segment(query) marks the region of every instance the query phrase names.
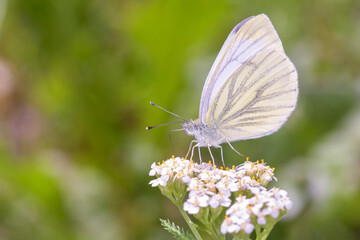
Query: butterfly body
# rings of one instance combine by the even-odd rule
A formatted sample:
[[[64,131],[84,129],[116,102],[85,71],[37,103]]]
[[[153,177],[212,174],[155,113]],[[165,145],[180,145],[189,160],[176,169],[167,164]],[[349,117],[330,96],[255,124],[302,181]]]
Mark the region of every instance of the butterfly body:
[[[183,129],[185,132],[187,134],[195,137],[198,146],[201,147],[206,147],[210,146],[215,147],[219,147],[219,145],[225,141],[224,136],[222,136],[218,129],[217,130],[216,126],[210,127],[204,123],[202,123],[200,118],[198,118],[198,119],[187,122],[182,125]]]

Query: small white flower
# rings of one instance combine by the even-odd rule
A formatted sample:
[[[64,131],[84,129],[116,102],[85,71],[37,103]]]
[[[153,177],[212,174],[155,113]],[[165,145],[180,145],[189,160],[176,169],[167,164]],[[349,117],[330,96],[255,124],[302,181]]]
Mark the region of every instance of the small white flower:
[[[155,176],[156,174],[160,174],[161,170],[160,166],[158,166],[155,162],[151,165],[151,169],[149,173],[149,176]]]
[[[155,180],[152,180],[148,183],[153,187],[155,187],[159,185],[159,183],[158,179],[153,179]]]
[[[239,166],[238,170],[243,171],[244,171],[244,174],[249,175],[253,175],[255,171],[255,165],[254,163],[250,161],[247,161],[245,162],[241,165]]]
[[[240,196],[236,198],[236,202],[225,212],[227,216],[223,222],[221,227],[221,231],[223,234],[228,233],[236,233],[242,230],[243,231],[249,234],[253,231],[254,227],[254,226],[251,222],[251,212],[249,207],[250,201],[250,200],[245,197],[241,196]]]
[[[290,199],[288,198],[287,193],[286,191],[275,187],[271,189],[270,192],[273,193],[274,199],[276,199],[277,205],[281,210],[289,209],[292,207],[292,203]]]
[[[163,175],[161,176],[165,175],[172,176],[174,173],[172,169],[171,168],[167,168],[165,167],[161,169],[160,175]]]
[[[222,234],[231,233],[236,233],[240,231],[241,229],[239,225],[235,224],[233,224],[232,219],[231,219],[227,217],[226,217],[224,221],[222,222],[220,231],[221,231]]]
[[[228,188],[231,192],[235,192],[239,191],[240,187],[238,182],[237,181],[233,181],[228,184]]]
[[[202,181],[198,181],[195,179],[191,179],[187,189],[188,192],[189,190],[189,198],[195,196],[206,195],[208,191],[207,190],[204,186],[204,183]]]
[[[217,208],[220,205],[224,207],[229,207],[231,205],[231,201],[230,198],[231,194],[228,192],[223,192],[225,193],[221,193],[213,195],[209,201],[209,205],[213,208]]]
[[[194,196],[190,198],[187,199],[183,206],[184,210],[186,211],[190,214],[197,214],[199,211],[201,206],[202,207],[207,207],[209,198],[207,195],[202,195],[204,196]]]
[[[168,179],[169,181],[169,177],[168,175],[164,175],[159,178],[152,180],[151,180],[149,184],[153,185],[151,186],[154,187],[155,187],[159,185],[164,186],[168,185],[167,184]]]
[[[247,234],[251,234],[254,229],[254,225],[250,222],[246,222],[242,224],[243,229]]]
[[[260,215],[259,217],[258,215],[257,222],[257,223],[261,225],[265,225],[266,223],[266,217],[265,219],[264,215]]]
[[[191,179],[189,175],[183,175],[181,179],[184,183],[189,183]]]
[[[282,202],[286,209],[291,209],[292,207],[292,201],[287,197],[283,199]]]
[[[275,219],[279,217],[279,209],[275,209],[277,208],[273,209],[272,210],[270,214],[274,219],[275,217]]]
[[[202,207],[207,207],[208,205],[209,196],[207,195],[201,195],[203,196],[199,196],[199,206]]]
[[[248,234],[252,234],[251,233],[254,229],[254,225],[251,223],[250,218],[243,218],[236,215],[231,215],[233,216],[226,216],[224,220],[221,225],[221,232],[222,234],[231,233],[237,233],[241,231],[241,230]]]
[[[208,171],[203,171],[197,176],[198,178],[199,179],[203,181],[210,181],[211,179],[210,172]]]
[[[191,179],[190,175],[192,175],[192,172],[190,171],[186,168],[184,169],[180,169],[182,170],[178,169],[180,170],[175,172],[177,172],[176,175],[175,175],[173,180],[179,179],[181,181],[185,183],[189,183]]]
[[[276,179],[274,180],[277,181],[277,178],[273,176],[275,175],[271,172],[266,171],[266,172],[261,175],[261,179],[263,179],[268,182],[272,181],[272,179]]]
[[[191,198],[189,199],[185,202],[183,206],[184,210],[185,211],[189,213],[190,214],[197,214],[199,212],[200,208],[200,207],[196,198]]]

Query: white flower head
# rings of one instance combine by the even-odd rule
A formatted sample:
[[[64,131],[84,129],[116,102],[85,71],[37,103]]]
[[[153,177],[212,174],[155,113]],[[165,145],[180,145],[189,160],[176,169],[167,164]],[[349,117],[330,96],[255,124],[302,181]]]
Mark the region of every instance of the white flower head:
[[[235,234],[241,231],[247,234],[251,234],[255,228],[254,224],[265,225],[269,217],[276,219],[285,211],[291,208],[292,204],[291,200],[287,197],[287,192],[278,188],[273,188],[269,190],[265,188],[268,182],[276,179],[274,175],[274,169],[269,167],[263,162],[253,162],[247,161],[236,167],[223,169],[209,163],[197,163],[184,159],[173,157],[161,163],[151,165],[150,176],[156,176],[156,179],[149,181],[153,187],[160,187],[164,195],[177,193],[178,189],[183,189],[183,193],[174,195],[184,196],[188,191],[187,198],[183,204],[183,209],[190,214],[198,214],[202,208],[210,208],[212,212],[219,210],[218,214],[220,215],[221,211],[225,211],[226,216],[221,225],[221,233],[226,234],[226,233]],[[234,200],[232,196],[239,194]]]

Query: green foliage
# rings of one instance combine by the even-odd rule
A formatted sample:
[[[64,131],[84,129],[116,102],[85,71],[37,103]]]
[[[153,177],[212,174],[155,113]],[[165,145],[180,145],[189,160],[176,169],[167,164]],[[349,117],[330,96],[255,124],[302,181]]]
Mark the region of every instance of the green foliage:
[[[166,230],[173,235],[175,239],[180,240],[195,240],[195,238],[189,233],[169,220],[160,219],[161,223],[161,224],[164,228]]]
[[[306,178],[312,166],[299,159],[308,158],[331,133],[350,134],[335,144],[323,148],[332,151],[344,146],[338,161],[346,163],[352,159],[358,159],[356,129],[349,130],[346,126],[359,126],[359,121],[344,122],[359,109],[358,92],[360,58],[359,3],[353,0],[334,1],[294,1],[256,0],[252,1],[214,0],[177,1],[173,0],[124,1],[108,0],[6,0],[0,1],[0,238],[12,240],[33,239],[100,239],[104,240],[121,239],[168,239],[154,220],[163,215],[173,219],[174,212],[158,192],[149,188],[147,175],[152,162],[168,158],[173,152],[168,137],[169,126],[146,132],[144,127],[174,121],[173,117],[150,106],[147,102],[152,101],[188,119],[197,117],[200,95],[208,71],[228,33],[241,20],[260,13],[266,13],[275,25],[287,53],[298,69],[300,88],[299,103],[294,113],[280,131],[264,138],[234,143],[235,148],[252,159],[264,158],[280,172],[285,171],[292,160],[296,159],[298,171],[284,176],[291,181],[299,197],[294,203],[300,209],[293,217],[300,217],[301,221],[292,220],[274,229],[272,239],[291,239],[295,233],[307,233],[307,239],[319,239],[319,234],[338,229],[349,239],[359,239],[359,209],[354,201],[346,201],[344,212],[336,222],[322,213],[339,208],[340,202],[325,200],[330,203],[322,212],[313,211],[316,205]],[[173,133],[176,155],[185,155],[191,138],[181,133]],[[224,145],[224,159],[237,159],[226,163],[230,166],[243,161],[228,147]],[[358,193],[333,191],[347,199],[358,197]],[[359,168],[353,163],[351,176],[360,176]],[[360,190],[360,185],[356,179],[346,184]],[[327,239],[339,239],[337,234],[328,234]],[[203,159],[211,159],[204,150]],[[220,159],[220,152],[215,150],[216,159]],[[316,228],[316,223],[321,223],[321,228]],[[321,178],[317,182],[328,182]],[[348,178],[340,178],[342,183]]]

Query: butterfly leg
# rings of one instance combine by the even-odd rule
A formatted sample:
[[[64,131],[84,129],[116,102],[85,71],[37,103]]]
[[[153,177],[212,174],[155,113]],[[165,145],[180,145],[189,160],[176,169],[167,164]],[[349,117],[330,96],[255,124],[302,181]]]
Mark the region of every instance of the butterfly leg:
[[[214,167],[215,165],[215,161],[212,153],[210,149],[210,146],[208,146],[208,149],[213,162]]]
[[[198,142],[196,140],[192,140],[189,147],[188,151],[185,157],[186,160],[189,154],[193,143]]]
[[[238,152],[230,143],[227,139],[225,139],[229,146],[239,155],[243,157],[244,157],[244,155]]]
[[[219,147],[221,151],[221,158],[224,168],[225,166],[223,155],[223,150],[222,146],[219,146]]]
[[[200,163],[202,163],[201,153],[200,148],[200,146],[198,146],[198,151],[199,155]]]
[[[198,143],[192,147],[191,155],[190,160],[191,161],[193,157],[195,147],[196,148],[197,147],[201,148],[200,147]]]

